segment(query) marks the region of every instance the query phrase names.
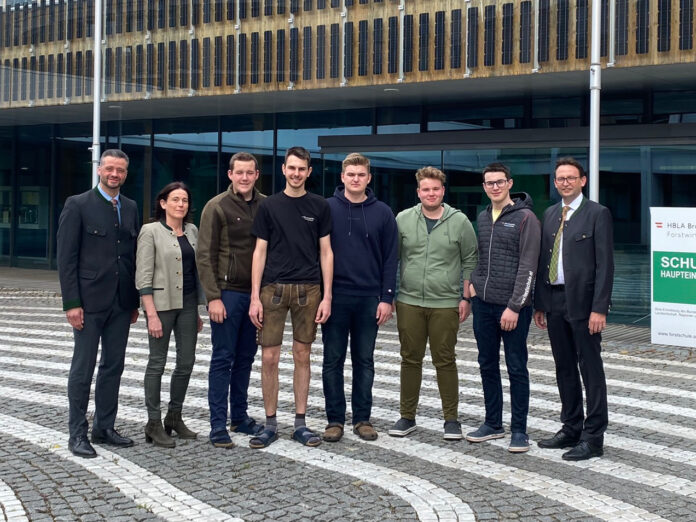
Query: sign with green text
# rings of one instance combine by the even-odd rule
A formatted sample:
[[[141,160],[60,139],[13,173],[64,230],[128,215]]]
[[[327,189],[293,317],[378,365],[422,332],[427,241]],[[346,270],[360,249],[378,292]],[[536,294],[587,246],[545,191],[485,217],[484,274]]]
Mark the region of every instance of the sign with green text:
[[[652,282],[651,313],[651,339],[653,343],[690,347],[696,347],[696,209],[688,208],[659,208],[655,207],[651,209],[651,278]]]

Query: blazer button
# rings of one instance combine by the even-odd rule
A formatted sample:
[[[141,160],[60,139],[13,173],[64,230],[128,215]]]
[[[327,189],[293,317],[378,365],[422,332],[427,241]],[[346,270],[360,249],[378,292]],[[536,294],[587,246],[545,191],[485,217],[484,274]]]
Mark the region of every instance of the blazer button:
[[[95,234],[98,232],[96,229],[92,232]]]

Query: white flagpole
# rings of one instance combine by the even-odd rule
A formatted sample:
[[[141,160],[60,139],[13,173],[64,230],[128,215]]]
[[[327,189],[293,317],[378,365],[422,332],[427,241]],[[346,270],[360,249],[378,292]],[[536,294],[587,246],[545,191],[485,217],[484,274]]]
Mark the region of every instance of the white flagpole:
[[[589,198],[593,201],[599,201],[599,150],[600,114],[601,71],[600,44],[601,18],[601,0],[592,0],[591,52],[590,81],[590,88],[591,100],[590,109],[590,140],[589,163],[589,173],[590,177]]]
[[[93,96],[93,137],[91,150],[92,152],[92,186],[96,186],[98,182],[97,168],[99,164],[100,156],[100,120],[101,84],[101,77],[102,55],[101,49],[102,35],[102,0],[95,0],[94,27],[94,46],[93,55],[94,59]]]

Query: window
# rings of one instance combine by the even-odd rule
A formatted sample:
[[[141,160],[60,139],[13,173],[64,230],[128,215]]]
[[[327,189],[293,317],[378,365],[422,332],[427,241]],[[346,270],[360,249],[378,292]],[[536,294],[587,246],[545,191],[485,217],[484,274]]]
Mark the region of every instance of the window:
[[[223,20],[223,0],[215,0],[215,13],[214,18],[216,22],[219,22]]]
[[[226,16],[227,20],[234,20],[235,18],[235,0],[226,0],[226,6],[227,6],[226,10],[227,14]]]
[[[467,13],[467,67],[478,67],[478,7],[469,7]]]
[[[21,59],[21,72],[20,91],[21,95],[20,98],[25,101],[27,97],[27,67],[28,65],[26,56]]]
[[[45,95],[45,76],[46,78],[45,70],[45,55],[40,55],[38,62],[38,99],[44,99]],[[5,87],[9,89],[9,85],[7,83],[7,69],[5,69]]]
[[[637,0],[636,11],[636,54],[643,54],[648,52],[649,36],[649,0]]]
[[[154,43],[149,43],[151,44],[147,44],[146,51],[146,92],[152,92],[154,85]]]
[[[404,38],[403,61],[403,66],[404,72],[411,72],[413,69],[413,15],[404,15]]]
[[[211,42],[209,37],[203,38],[203,53],[202,64],[203,68],[202,73],[202,88],[210,88],[211,62]],[[252,44],[253,42],[253,34],[252,36]]]
[[[337,78],[339,74],[339,24],[331,24],[330,29],[330,78]]]
[[[247,0],[238,0],[239,18],[244,20],[247,16]],[[241,41],[240,44],[241,46]]]
[[[539,24],[538,61],[543,62],[548,61],[549,57],[550,21],[550,0],[539,0]]]
[[[164,42],[159,42],[157,46],[157,90],[164,90],[165,66],[166,61],[165,58],[165,46]]]
[[[272,44],[273,32],[269,30],[264,32],[264,49],[263,53],[264,69],[264,83],[270,83],[272,80]]]
[[[358,76],[365,76],[367,73],[367,63],[368,41],[368,24],[367,20],[361,20],[358,24]]]
[[[529,63],[531,60],[531,38],[532,14],[531,1],[523,1],[520,5],[520,50],[519,59],[520,63]]]
[[[157,29],[161,29],[165,27],[165,16],[166,12],[165,7],[165,0],[157,0],[158,5],[157,10]]]
[[[608,22],[609,0],[601,0],[601,10],[600,33],[600,55],[603,57],[607,56],[608,52],[608,38],[609,34],[608,27]]]
[[[290,28],[290,44],[289,57],[290,61],[289,70],[289,82],[296,82],[298,78],[298,63],[299,59],[298,54],[299,37],[297,28]]]
[[[42,44],[46,42],[46,30],[47,20],[46,22],[48,7],[44,5],[39,9],[39,40]],[[5,20],[8,16],[4,9],[0,9],[0,29],[8,30]],[[78,20],[79,19],[84,0],[80,0],[78,4]],[[78,37],[82,37],[80,22],[78,21]],[[2,45],[2,37],[0,37],[0,45]],[[41,62],[39,62],[39,67],[41,67]]]
[[[444,69],[445,55],[445,11],[437,11],[435,14],[435,49],[434,66],[435,70],[440,70]]]
[[[428,60],[429,56],[429,13],[420,13],[419,20],[419,71],[427,71],[429,66]]]
[[[136,45],[135,71],[135,84],[136,92],[141,92],[143,87],[143,45]]]
[[[693,48],[693,13],[694,9],[693,0],[680,0],[679,31],[680,29],[679,38],[679,50],[689,50]]]
[[[398,70],[398,49],[399,45],[398,30],[398,18],[395,16],[388,18],[388,73],[396,73]]]
[[[223,41],[222,36],[216,36],[214,42],[214,86],[222,86],[223,74],[222,60],[223,50]]]
[[[116,0],[115,26],[115,34],[119,34],[123,33],[123,0]]]
[[[200,88],[200,77],[201,73],[200,66],[200,48],[199,41],[196,37],[191,40],[191,63],[191,70],[190,74],[191,76],[191,80],[190,89],[196,90]]]
[[[114,93],[122,93],[122,85],[123,51],[122,47],[117,47],[115,50],[115,75],[114,73],[115,80]]]
[[[383,21],[380,17],[373,20],[373,74],[381,74],[383,65]]]
[[[513,31],[513,3],[507,3],[502,5],[502,49],[501,64],[508,65],[512,63]]]
[[[127,46],[125,49],[125,91],[128,93],[132,92],[133,84],[133,69],[132,46]]]
[[[234,35],[228,35],[226,39],[226,86],[234,85],[235,81],[235,54]]]
[[[325,25],[319,25],[317,28],[316,59],[316,79],[324,79],[325,77],[326,46],[326,36]]]
[[[104,58],[104,92],[109,95],[112,91],[113,67],[113,50],[110,48],[106,48]],[[61,68],[62,60],[62,55],[58,55],[59,68]],[[59,97],[62,95],[58,94],[56,95]]]
[[[659,0],[658,5],[658,52],[670,51],[670,39],[671,33],[670,29],[671,7],[671,0]]]
[[[290,0],[290,13],[294,13],[292,14],[299,12],[299,0]]]
[[[588,31],[588,0],[577,0],[576,9],[576,53],[575,55],[577,59],[585,59],[588,55],[587,43]]]
[[[65,5],[61,2],[58,6],[58,29],[57,40],[65,40]],[[113,19],[113,0],[107,0],[106,17],[106,34],[111,34],[113,25],[112,21]],[[15,12],[17,22],[16,27],[19,31],[19,20],[18,13]]]
[[[13,20],[13,46],[19,46],[20,42],[20,17],[21,13],[16,8],[12,8],[10,12],[11,12]],[[13,96],[16,91],[13,89]],[[15,71],[15,78],[17,73]]]
[[[496,5],[489,5],[484,8],[484,66],[493,66],[495,63],[495,36],[496,25],[495,14]]]
[[[31,36],[30,41],[32,45],[36,44],[38,40],[38,10],[44,10],[35,3],[34,6],[31,10],[31,29],[30,27]],[[72,40],[72,31],[70,37]],[[35,74],[32,74],[32,77],[35,77]],[[70,0],[71,4],[73,0]]]
[[[179,10],[180,18],[179,26],[186,26],[189,24],[188,5],[188,0],[180,0]],[[137,1],[143,1],[139,0]],[[177,0],[172,0],[175,1]]]
[[[145,17],[144,8],[144,0],[136,0],[136,29],[138,32],[142,32],[144,28],[144,15]]]
[[[154,30],[155,16],[155,0],[147,0],[147,22],[146,26],[148,31]]]
[[[181,89],[188,89],[188,44],[187,40],[181,40],[179,46],[179,69],[180,73],[179,78],[179,85]]]
[[[56,90],[56,97],[60,98],[63,97],[63,88],[65,79],[64,72],[64,57],[62,54],[58,54],[56,60],[57,75]]]
[[[307,26],[303,28],[303,40],[302,44],[303,56],[303,80],[312,80],[312,30],[311,26]]]
[[[252,84],[257,84],[259,81],[259,32],[252,32],[251,37],[251,55],[250,59],[251,63],[250,82]]]
[[[84,6],[85,0],[78,0],[77,4],[76,27],[76,38],[82,38],[84,33],[83,29],[84,25]],[[45,22],[45,12],[46,10],[44,6],[41,10],[41,42],[45,42],[45,31],[43,25]]]
[[[259,17],[260,15],[260,0],[251,0],[251,16],[254,17]]]
[[[326,5],[326,0],[317,0],[317,8],[318,10],[325,9]]]
[[[93,55],[92,50],[87,50],[85,53],[85,86],[84,90],[86,96],[92,96],[92,90],[93,74],[92,70],[93,64]]]
[[[74,0],[68,0],[66,4],[67,14],[66,39],[71,40],[74,38],[74,31],[75,19],[74,17],[75,13],[75,9]],[[34,36],[32,36],[32,44],[35,41]],[[34,29],[32,27],[32,34],[34,33]]]
[[[191,25],[196,26],[200,24],[200,0],[191,0]]]
[[[284,14],[285,12],[285,0],[278,0],[277,5],[277,14]]]
[[[55,70],[55,62],[54,55],[49,55],[47,63],[47,86],[46,98],[53,98],[54,94],[54,90],[55,76],[54,72]],[[9,60],[5,60],[5,66],[9,75]]]
[[[11,75],[10,60],[6,59],[4,63],[4,71],[3,94],[3,101],[7,102],[10,101],[11,79]]]
[[[28,8],[24,8],[20,11],[22,15],[21,17],[22,19],[22,45],[27,45],[28,41],[29,29],[29,13]],[[26,66],[23,70],[22,76],[26,82]],[[26,96],[26,89],[25,91],[25,98]]]
[[[332,8],[339,7],[340,5],[340,0],[331,0],[330,5]]]
[[[628,52],[628,0],[616,0],[616,55],[626,55]]]
[[[277,63],[276,82],[285,82],[285,30],[277,30]]]
[[[569,9],[568,0],[558,0],[557,13],[557,39],[556,60],[566,60],[568,56]]]
[[[134,12],[133,7],[133,0],[126,0],[126,32],[129,33],[133,31],[133,16]]]
[[[56,5],[52,2],[50,2],[48,7],[49,11],[48,32],[48,38],[49,42],[55,41],[55,17]],[[8,11],[6,21],[6,47],[9,47],[10,37],[10,27],[11,11]],[[88,3],[88,8],[90,11],[93,9],[91,3]],[[88,21],[88,28],[90,25]],[[93,20],[93,14],[91,18]]]
[[[29,64],[29,99],[32,100],[36,99],[36,66],[37,64],[35,56],[31,56]],[[76,88],[81,84],[78,77],[76,84]],[[80,59],[82,56],[80,52]],[[81,87],[80,89],[80,96],[81,94]],[[76,91],[76,95],[78,94]]]
[[[349,78],[353,76],[353,65],[354,55],[353,51],[354,39],[354,31],[353,22],[347,22],[344,26],[345,35],[344,71],[345,78]]]
[[[203,0],[203,23],[210,23],[212,19],[212,11],[211,0]]]
[[[450,67],[454,69],[461,68],[462,48],[462,13],[461,9],[454,9],[451,14],[451,24],[450,47]]]
[[[177,71],[177,59],[176,41],[170,41],[168,45],[168,89],[176,89]]]
[[[312,0],[304,0],[303,9],[305,11],[311,11],[313,2]]]
[[[66,61],[65,66],[66,72],[65,77],[66,81],[65,88],[65,94],[66,98],[71,98],[73,94],[73,56],[72,52],[66,52]],[[26,69],[26,58],[23,58],[23,69]],[[24,97],[24,91],[23,94]]]
[[[169,27],[172,28],[176,27],[177,23],[177,0],[169,0]]]
[[[240,34],[239,39],[239,84],[243,86],[246,82],[247,72],[247,34]]]
[[[273,0],[264,0],[264,15],[267,16],[272,16],[273,14]]]

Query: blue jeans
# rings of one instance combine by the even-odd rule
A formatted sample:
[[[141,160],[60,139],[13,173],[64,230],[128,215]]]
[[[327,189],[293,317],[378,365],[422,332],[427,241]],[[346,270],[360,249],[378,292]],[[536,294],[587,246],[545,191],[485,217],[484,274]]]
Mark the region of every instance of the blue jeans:
[[[347,352],[348,338],[350,333],[350,349],[353,372],[352,379],[352,424],[370,420],[372,401],[372,389],[374,378],[374,353],[377,330],[376,310],[380,300],[376,297],[349,296],[333,294],[331,317],[322,327],[322,336],[324,347],[322,377],[328,423],[345,423],[346,411],[346,402],[344,390],[344,364]]]
[[[226,429],[228,408],[227,404],[229,395],[230,419],[233,425],[242,422],[247,416],[247,390],[249,385],[251,369],[257,349],[256,338],[256,329],[251,322],[248,315],[250,300],[250,294],[223,289],[221,296],[227,316],[223,323],[211,322],[212,352],[209,374],[209,390],[208,395],[210,414],[211,432]]]
[[[529,376],[527,368],[527,338],[532,315],[532,307],[528,306],[520,310],[516,329],[508,332],[501,329],[500,320],[506,306],[488,303],[477,297],[473,297],[473,327],[479,353],[478,359],[483,387],[486,414],[485,423],[495,429],[502,428],[503,395],[500,368],[500,342],[502,337],[504,346],[505,358],[510,384],[511,408],[511,431],[526,433],[529,404]]]

